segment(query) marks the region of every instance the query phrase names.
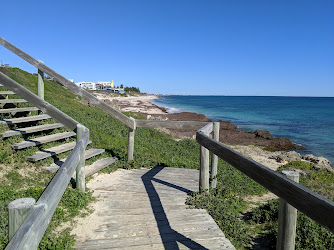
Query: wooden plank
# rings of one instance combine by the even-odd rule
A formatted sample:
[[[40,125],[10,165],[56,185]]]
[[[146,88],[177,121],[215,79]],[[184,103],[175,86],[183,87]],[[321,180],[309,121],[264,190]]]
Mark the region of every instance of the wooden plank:
[[[296,226],[297,220],[297,209],[292,206],[282,199],[281,198],[279,202],[278,225],[277,241],[276,248],[278,250],[295,249]],[[292,171],[283,171],[282,173],[288,178],[298,183],[299,181],[299,173]]]
[[[105,153],[105,149],[102,149],[92,148],[90,149],[85,151],[85,160],[89,159],[95,156],[102,154],[104,151]],[[44,167],[43,169],[47,170],[53,173],[57,171],[62,165],[65,161],[67,159],[62,159],[52,164],[48,167]]]
[[[85,192],[85,156],[84,158],[85,151],[83,150],[79,156],[79,160],[78,164],[76,168],[76,173],[75,177],[76,185],[76,189],[77,189],[82,192]],[[90,134],[89,133],[89,130],[85,128],[82,124],[78,123],[77,126],[77,130],[76,128],[77,135],[76,139],[77,143],[79,142],[82,136],[86,133]]]
[[[45,136],[27,140],[23,141],[19,143],[16,143],[12,145],[12,148],[18,150],[18,149],[22,149],[33,146],[40,145],[46,143],[55,141],[68,138],[73,136],[77,133],[73,132],[62,132],[64,133],[59,133]]]
[[[31,156],[27,156],[26,159],[28,161],[35,162],[52,156],[55,155],[71,150],[76,146],[76,142],[72,142],[70,143],[62,144],[62,145],[54,147],[40,151],[36,152],[35,154]],[[91,143],[91,141],[88,142]]]
[[[26,112],[35,111],[39,109],[36,107],[27,107],[25,108],[14,108],[4,109],[0,109],[0,113],[9,113],[22,112]]]
[[[24,99],[0,99],[0,104],[7,104],[11,103],[9,104],[16,103],[25,103],[28,101]]]
[[[215,141],[201,133],[197,132],[196,139],[199,144],[207,148],[218,156],[232,165],[237,169],[245,174],[287,202],[318,223],[322,225],[330,231],[334,233],[334,202],[329,200],[305,187],[287,178],[281,174],[276,172],[230,148],[223,144]]]
[[[88,177],[96,173],[102,169],[109,166],[117,161],[115,160],[117,159],[110,157],[105,158],[101,159],[86,167],[85,172],[85,176]],[[73,176],[74,178],[74,175]]]
[[[185,130],[188,129],[192,129],[196,130],[202,127],[207,124],[208,124],[208,122],[190,121],[169,121],[149,120],[142,120],[136,119],[136,126],[139,127],[159,128],[166,128],[181,129]]]
[[[6,119],[0,120],[0,124],[13,124],[29,122],[36,121],[45,120],[51,118],[49,115],[44,114],[44,115],[31,116],[19,118]]]
[[[0,91],[0,95],[8,95],[15,94],[15,92],[11,91]]]
[[[89,138],[87,132],[77,144],[77,147],[72,151],[67,160],[53,178],[36,203],[32,208],[21,226],[6,247],[7,250],[26,249],[37,249],[40,241],[49,223],[62,196],[66,189],[74,171],[79,161],[79,156],[86,147]]]
[[[134,120],[131,116],[130,118],[133,120],[134,124],[134,128],[129,128],[128,137],[128,161],[132,161],[133,160],[134,148],[134,143],[135,133],[136,123],[135,118]]]
[[[209,135],[213,130],[213,123],[209,123],[200,129],[198,130],[201,132],[206,135]]]
[[[7,131],[0,134],[3,138],[5,138],[17,135],[34,133],[58,128],[63,127],[64,125],[60,123],[56,123],[52,124],[48,124],[36,126],[23,128]]]
[[[22,198],[12,201],[8,206],[8,233],[9,241],[10,241],[23,222],[27,216],[30,210],[36,202],[34,198]]]
[[[38,108],[44,113],[49,115],[72,130],[76,130],[76,125],[78,122],[55,107],[47,102],[41,99],[36,95],[19,84],[1,72],[0,73],[0,81],[8,88],[15,92],[20,96]],[[0,38],[0,43],[1,41],[1,36]]]
[[[0,44],[20,57],[40,70],[50,76],[51,76],[60,83],[68,88],[72,92],[80,96],[81,96],[85,99],[90,101],[90,103],[106,112],[114,117],[129,127],[133,129],[134,127],[133,121],[119,111],[102,101],[100,100],[92,94],[81,88],[53,70],[45,65],[42,61],[37,60],[4,39],[4,38],[0,37]],[[7,88],[8,86],[0,77],[0,80]],[[59,121],[67,126],[65,123],[59,120]],[[33,104],[38,107],[40,106]],[[75,128],[70,128],[73,130]]]
[[[107,178],[103,175],[98,175],[102,178],[96,180],[94,194],[97,198],[98,204],[94,205],[95,212],[79,222],[80,226],[73,229],[73,233],[77,235],[77,241],[76,248],[85,249],[151,249],[178,249],[177,241],[183,243],[179,246],[185,246],[196,249],[235,249],[211,217],[204,209],[189,209],[185,203],[188,196],[185,192],[177,189],[175,183],[182,183],[183,188],[190,189],[194,186],[198,190],[198,170],[191,170],[185,169],[179,170],[166,167],[158,167],[153,169],[127,170],[117,170]],[[159,174],[161,179],[168,179],[172,181],[168,184],[156,183]],[[193,180],[184,177],[193,176]]]
[[[212,188],[216,188],[217,184],[217,178],[218,156],[212,153],[211,154],[211,169],[210,173],[211,175],[210,177],[211,183],[210,183]],[[217,141],[219,141],[219,136],[220,122],[214,122],[213,125],[213,139]]]

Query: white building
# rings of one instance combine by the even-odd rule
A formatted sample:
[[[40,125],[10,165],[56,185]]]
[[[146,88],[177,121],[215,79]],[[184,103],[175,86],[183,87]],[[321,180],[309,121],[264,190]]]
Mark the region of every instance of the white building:
[[[97,89],[96,87],[96,83],[92,82],[77,82],[79,83],[75,83],[75,84],[84,89],[92,90],[96,90]]]

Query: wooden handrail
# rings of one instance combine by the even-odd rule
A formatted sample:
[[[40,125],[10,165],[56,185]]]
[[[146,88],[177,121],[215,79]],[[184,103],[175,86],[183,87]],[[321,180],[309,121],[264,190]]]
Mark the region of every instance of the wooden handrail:
[[[53,77],[61,84],[68,88],[72,92],[78,95],[91,102],[91,104],[101,109],[107,113],[111,115],[123,123],[130,128],[134,129],[134,125],[133,120],[104,102],[100,100],[92,94],[81,88],[53,70],[47,66],[41,61],[37,60],[15,46],[0,36],[0,44],[26,61],[48,75]]]
[[[173,121],[165,120],[167,121],[155,120],[142,120],[136,119],[136,123],[137,127],[141,127],[158,128],[164,128],[183,129],[198,129],[202,127],[207,124],[208,124],[208,122],[194,121]]]
[[[299,184],[255,161],[217,141],[210,138],[206,135],[199,131],[197,131],[196,138],[197,142],[215,154],[222,159],[227,162],[246,175],[275,194],[312,219],[326,228],[334,234],[334,202]]]
[[[0,73],[0,81],[3,85],[17,94],[29,102],[34,105],[42,111],[66,126],[72,130],[76,130],[76,125],[77,127],[78,122],[63,112],[53,106],[39,97],[10,78],[1,72]]]
[[[73,150],[51,181],[38,200],[32,208],[24,221],[14,236],[5,249],[11,250],[22,249],[37,249],[40,241],[43,236],[59,202],[79,162],[81,154],[82,156],[88,143],[89,137],[88,129],[78,142]]]

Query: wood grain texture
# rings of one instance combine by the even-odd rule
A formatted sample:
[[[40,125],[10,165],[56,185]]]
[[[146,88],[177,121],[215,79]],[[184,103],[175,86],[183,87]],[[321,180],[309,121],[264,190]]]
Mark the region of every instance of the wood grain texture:
[[[45,136],[27,140],[17,143],[13,144],[12,147],[14,149],[23,149],[29,147],[40,145],[46,143],[55,141],[68,138],[74,136],[75,134],[75,132],[62,132],[64,133],[59,133]]]
[[[165,167],[157,167],[152,169],[128,170],[118,170],[101,179],[97,177],[94,195],[97,199],[93,213],[79,222],[79,227],[74,229],[72,233],[77,234],[77,242],[75,248],[80,249],[195,249],[235,249],[211,217],[204,209],[189,209],[185,203],[188,196],[187,192],[198,191],[199,170],[176,169]]]
[[[37,107],[44,113],[49,115],[72,130],[76,130],[76,125],[78,122],[55,107],[47,102],[41,99],[36,95],[19,84],[1,72],[0,73],[0,81],[8,88],[26,100],[30,103]]]
[[[105,149],[92,148],[90,149],[85,151],[85,160],[89,159],[93,157],[101,154],[105,152]],[[62,165],[66,160],[67,159],[62,159],[52,164],[48,167],[43,167],[44,170],[47,170],[53,173],[57,171]]]
[[[51,118],[49,115],[39,115],[35,116],[32,116],[17,118],[6,119],[0,120],[0,124],[13,124],[29,122],[36,121],[45,120]]]
[[[278,228],[276,250],[294,250],[295,248],[296,227],[297,219],[297,209],[290,205],[285,200],[281,198],[279,202]],[[297,172],[289,171],[284,171],[281,173],[288,178],[299,184],[299,175]]]
[[[40,125],[37,126],[22,128],[17,129],[4,132],[0,134],[3,138],[5,138],[17,135],[27,134],[44,131],[59,128],[64,126],[64,125],[60,123],[56,123],[52,124]]]
[[[36,202],[34,198],[22,198],[12,201],[8,206],[8,232],[9,242],[15,234],[16,232],[22,224],[24,220],[27,216],[30,210]]]
[[[36,152],[35,154],[31,156],[27,156],[26,159],[28,161],[35,162],[46,158],[55,155],[71,150],[76,146],[76,142],[70,142],[72,143],[68,143],[64,144],[54,147],[40,151]],[[87,142],[90,143],[91,143],[91,141]]]
[[[8,95],[15,94],[13,91],[0,91],[0,95]]]
[[[20,99],[0,99],[0,104],[16,103],[26,103],[27,101],[28,100]]]
[[[213,123],[209,123],[203,127],[199,129],[199,131],[206,135],[210,135],[208,134],[212,133],[213,129]]]
[[[27,217],[12,239],[7,246],[6,249],[14,250],[19,249],[37,249],[39,243],[43,235],[62,196],[65,191],[79,161],[79,156],[85,148],[89,140],[87,132],[82,137],[77,144],[77,147],[72,151],[67,160],[55,175],[36,203],[31,209]]]
[[[216,178],[217,174],[218,160],[218,156],[213,153],[211,153],[211,173],[210,180],[211,178],[211,183],[210,183],[212,188],[216,188],[217,184],[217,180]],[[219,141],[219,136],[220,122],[214,122],[213,125],[213,140],[218,141]]]
[[[0,113],[9,113],[22,112],[26,112],[35,111],[39,109],[36,107],[27,107],[25,108],[14,108],[4,109],[0,109]]]
[[[223,144],[215,141],[201,133],[197,132],[196,137],[197,142],[208,149],[233,166],[278,196],[283,199],[318,223],[322,225],[330,231],[334,233],[334,202],[329,200],[305,187],[297,183],[253,160],[230,148]]]
[[[65,86],[72,92],[82,97],[87,100],[93,105],[101,109],[107,113],[111,115],[123,123],[127,126],[133,129],[134,127],[133,121],[128,117],[112,107],[106,103],[100,100],[92,94],[81,88],[53,70],[45,65],[44,63],[32,57],[12,44],[0,36],[0,44],[26,61],[48,75],[51,76],[61,84]],[[1,78],[0,77],[0,82],[1,82],[7,87],[8,87]],[[67,126],[65,123],[59,120],[59,121]]]

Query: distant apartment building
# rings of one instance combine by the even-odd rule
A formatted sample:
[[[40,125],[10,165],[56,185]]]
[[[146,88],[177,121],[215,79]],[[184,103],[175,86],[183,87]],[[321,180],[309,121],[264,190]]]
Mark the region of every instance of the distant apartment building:
[[[92,82],[77,82],[79,83],[75,83],[75,84],[84,89],[93,90],[97,90],[96,85],[96,83]]]
[[[82,88],[90,90],[103,90],[108,92],[117,93],[125,93],[123,88],[116,88],[115,89],[113,80],[110,82],[108,82],[100,81],[96,83],[92,82],[82,82],[74,83],[77,85]]]

